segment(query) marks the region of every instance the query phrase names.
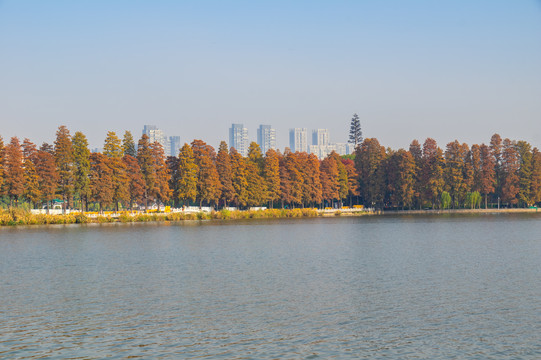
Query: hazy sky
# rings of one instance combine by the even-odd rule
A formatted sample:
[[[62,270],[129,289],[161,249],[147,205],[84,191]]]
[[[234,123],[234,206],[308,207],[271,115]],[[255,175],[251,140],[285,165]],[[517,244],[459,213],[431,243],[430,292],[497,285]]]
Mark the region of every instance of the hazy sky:
[[[154,124],[185,142],[200,138],[215,146],[222,140],[228,140],[228,129],[232,122],[245,124],[253,141],[259,124],[269,124],[276,128],[279,148],[286,147],[289,127],[329,128],[332,141],[345,142],[352,113],[359,113],[364,136],[378,138],[383,145],[395,148],[407,147],[413,138],[435,137],[441,147],[455,139],[469,144],[488,142],[493,132],[514,139],[524,139],[541,148],[541,0],[497,0],[275,1],[136,1],[0,0],[0,133],[7,142],[11,136],[28,137],[36,143],[53,141],[56,128],[63,123],[73,132],[80,130],[86,134],[92,147],[101,147],[107,131],[112,130],[121,135],[127,128],[139,137],[144,124]]]

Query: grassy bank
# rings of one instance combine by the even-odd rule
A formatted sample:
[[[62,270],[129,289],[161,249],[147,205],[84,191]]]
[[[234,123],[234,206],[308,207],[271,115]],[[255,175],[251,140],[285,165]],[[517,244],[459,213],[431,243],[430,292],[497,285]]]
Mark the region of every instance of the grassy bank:
[[[122,213],[116,216],[106,215],[91,216],[80,213],[74,213],[62,215],[32,214],[28,211],[21,209],[12,208],[7,210],[0,210],[0,226],[33,225],[60,224],[110,223],[117,222],[123,223],[134,222],[167,221],[202,220],[225,219],[223,220],[237,219],[289,218],[316,217],[321,215],[316,209],[279,209],[236,211],[223,210],[210,212],[188,213],[179,212],[175,213],[140,213],[136,214]],[[338,210],[336,215],[341,215]]]
[[[350,212],[342,210],[322,211],[310,208],[302,209],[277,209],[234,211],[225,210],[209,212],[185,213],[181,212],[171,213],[143,213],[131,214],[126,212],[114,215],[104,215],[92,216],[88,214],[76,213],[61,215],[31,214],[28,210],[14,208],[6,210],[0,210],[0,226],[32,225],[65,224],[112,223],[153,222],[195,220],[213,220],[217,219],[224,220],[248,219],[284,218],[322,217],[337,216],[357,216],[383,214],[425,215],[452,214],[484,214],[507,213],[541,213],[538,209],[526,208],[500,209],[471,209],[435,210],[408,210],[365,212]]]

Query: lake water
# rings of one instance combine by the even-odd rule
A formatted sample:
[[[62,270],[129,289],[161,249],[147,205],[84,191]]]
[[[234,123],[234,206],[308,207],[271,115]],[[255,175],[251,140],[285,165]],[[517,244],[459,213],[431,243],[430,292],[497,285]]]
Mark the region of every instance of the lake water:
[[[541,215],[478,215],[474,216],[394,216],[141,224],[0,228],[0,358],[146,358],[301,359],[416,358],[541,359]]]

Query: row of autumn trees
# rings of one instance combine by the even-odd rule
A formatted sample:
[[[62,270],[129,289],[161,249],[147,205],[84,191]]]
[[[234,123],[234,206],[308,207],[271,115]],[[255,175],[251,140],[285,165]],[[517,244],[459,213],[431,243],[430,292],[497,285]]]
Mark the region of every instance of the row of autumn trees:
[[[229,149],[225,142],[221,143],[217,153],[213,147],[200,140],[182,146],[177,157],[166,157],[160,143],[150,143],[147,136],[143,135],[136,145],[130,132],[126,132],[121,140],[113,131],[108,133],[101,153],[90,153],[85,135],[77,131],[72,137],[67,128],[62,125],[57,131],[54,146],[45,143],[38,148],[26,138],[22,143],[15,136],[6,145],[0,137],[0,193],[12,205],[18,205],[21,201],[29,203],[34,207],[60,198],[67,208],[88,209],[90,204],[93,208],[131,208],[135,205],[166,204],[177,206],[190,204],[224,206],[232,205],[240,207],[265,205],[287,207],[328,206],[358,203],[377,207],[410,208],[473,207],[479,205],[483,196],[485,205],[499,201],[510,206],[527,206],[541,201],[541,152],[524,141],[503,140],[496,133],[489,144],[467,146],[457,141],[447,144],[444,152],[430,137],[422,145],[414,139],[408,150],[385,149],[375,138],[367,138],[357,146],[354,156],[342,157],[333,152],[322,161],[312,154],[298,152],[270,150],[264,155],[256,143],[251,143],[247,157],[243,157],[233,148]]]

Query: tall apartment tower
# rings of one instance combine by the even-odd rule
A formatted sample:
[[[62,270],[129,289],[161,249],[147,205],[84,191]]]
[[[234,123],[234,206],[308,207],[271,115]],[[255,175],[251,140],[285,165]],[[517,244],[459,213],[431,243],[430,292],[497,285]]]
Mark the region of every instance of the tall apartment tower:
[[[169,148],[170,150],[168,154],[166,154],[166,155],[175,157],[179,155],[180,145],[180,136],[169,136]]]
[[[290,131],[290,147],[291,151],[295,152],[299,151],[300,152],[308,152],[307,129],[305,128],[291,128]]]
[[[161,144],[164,150],[165,155],[167,156],[170,152],[169,144],[168,140],[163,131],[163,130],[158,129],[157,126],[153,125],[144,125],[143,132],[143,134],[146,134],[149,138],[149,143],[152,143],[157,142]]]
[[[312,135],[312,145],[324,146],[329,145],[330,141],[329,129],[316,129],[318,130],[313,130]]]
[[[229,130],[229,142],[230,146],[236,149],[242,156],[246,157],[248,153],[248,129],[243,126],[243,124],[233,124]]]
[[[257,131],[257,142],[261,149],[263,155],[270,149],[276,149],[276,131],[269,125],[260,125]]]

